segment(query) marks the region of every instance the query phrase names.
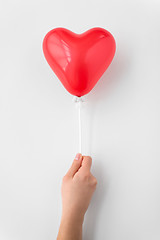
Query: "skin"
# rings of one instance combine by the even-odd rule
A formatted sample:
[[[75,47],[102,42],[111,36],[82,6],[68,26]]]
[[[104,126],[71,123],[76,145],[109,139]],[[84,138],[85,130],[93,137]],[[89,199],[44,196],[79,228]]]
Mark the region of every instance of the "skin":
[[[62,196],[62,214],[61,221],[57,238],[57,240],[82,240],[82,228],[85,214],[87,210],[93,194],[96,188],[97,182],[96,178],[92,175],[90,171],[92,163],[92,158],[89,156],[83,156],[78,153],[75,158],[70,168],[66,174],[63,178],[61,190]]]

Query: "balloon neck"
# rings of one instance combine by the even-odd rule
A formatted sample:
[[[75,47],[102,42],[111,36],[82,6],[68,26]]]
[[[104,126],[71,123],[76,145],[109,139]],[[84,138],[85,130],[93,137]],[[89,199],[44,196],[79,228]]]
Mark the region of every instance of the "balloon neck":
[[[73,98],[74,103],[75,102],[84,102],[84,98],[83,100],[82,95],[81,97],[75,96]]]

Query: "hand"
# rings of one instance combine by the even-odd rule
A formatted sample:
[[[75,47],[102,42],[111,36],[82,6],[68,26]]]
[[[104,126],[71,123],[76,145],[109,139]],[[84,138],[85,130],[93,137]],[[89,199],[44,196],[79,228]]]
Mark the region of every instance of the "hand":
[[[71,167],[67,173],[63,178],[62,187],[62,203],[63,215],[72,217],[75,219],[83,219],[85,213],[89,205],[92,196],[97,184],[97,181],[95,177],[91,174],[90,170],[92,162],[92,160],[90,156],[82,156],[81,154],[77,154],[73,162]]]
[[[82,227],[84,216],[86,211],[88,207],[93,194],[96,188],[97,182],[96,178],[92,175],[90,171],[92,160],[90,156],[83,156],[78,153],[75,158],[70,168],[66,174],[63,178],[61,191],[62,193],[62,216],[60,229],[59,234],[60,238],[57,239],[81,239],[81,234],[80,234]],[[68,232],[66,233],[64,238],[64,231]],[[63,238],[62,235],[62,227],[63,229]],[[66,236],[70,236],[68,238]]]

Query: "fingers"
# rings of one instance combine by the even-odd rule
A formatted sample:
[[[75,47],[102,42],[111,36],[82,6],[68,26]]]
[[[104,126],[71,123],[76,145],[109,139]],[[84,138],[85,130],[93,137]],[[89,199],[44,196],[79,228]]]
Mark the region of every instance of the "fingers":
[[[77,153],[74,160],[73,161],[72,165],[71,166],[66,175],[72,177],[74,176],[77,171],[78,171],[81,166],[82,160],[82,154],[78,153]]]
[[[82,156],[82,154],[78,153],[77,154],[71,166],[66,175],[66,176],[73,177],[74,177],[74,176],[80,168],[80,172],[89,172],[91,168],[92,162],[92,158],[89,156]]]
[[[92,158],[89,156],[83,156],[83,159],[81,169],[82,170],[90,171],[92,163]]]

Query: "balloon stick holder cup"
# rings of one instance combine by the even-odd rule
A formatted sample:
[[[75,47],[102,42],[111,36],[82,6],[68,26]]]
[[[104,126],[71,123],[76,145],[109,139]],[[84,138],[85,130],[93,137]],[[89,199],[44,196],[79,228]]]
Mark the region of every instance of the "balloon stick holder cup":
[[[78,150],[79,148],[78,152],[82,154],[82,110],[81,112],[82,108],[82,105],[84,101],[83,97],[74,96],[73,99],[73,103],[74,101],[78,110],[78,132],[79,140],[78,144],[79,146]]]

